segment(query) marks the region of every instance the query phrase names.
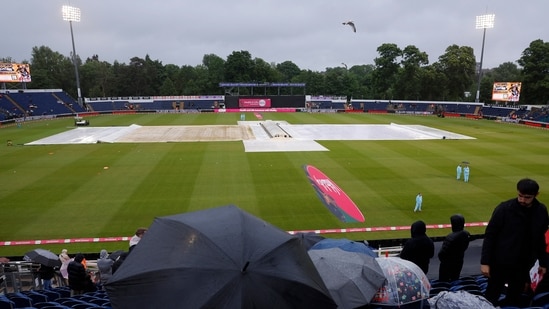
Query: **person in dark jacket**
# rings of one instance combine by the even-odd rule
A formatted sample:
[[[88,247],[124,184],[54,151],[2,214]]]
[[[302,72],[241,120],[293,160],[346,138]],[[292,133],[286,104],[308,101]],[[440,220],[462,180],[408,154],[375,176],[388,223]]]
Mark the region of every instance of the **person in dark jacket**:
[[[55,271],[53,267],[44,265],[41,264],[38,270],[39,276],[42,281],[42,285],[44,290],[51,290],[52,288],[52,280],[55,274]]]
[[[470,239],[470,233],[464,229],[465,224],[465,220],[463,216],[459,214],[455,214],[450,217],[452,232],[445,237],[438,255],[440,261],[439,270],[439,281],[443,281],[450,282],[459,279],[464,261],[464,254],[469,245]]]
[[[123,252],[117,259],[112,266],[112,274],[114,274],[122,264],[128,256],[129,252]]]
[[[532,179],[524,178],[517,183],[517,197],[500,203],[494,210],[486,228],[481,255],[481,271],[483,275],[489,278],[486,293],[486,298],[495,305],[506,306],[520,306],[524,304],[521,296],[531,281],[529,272],[537,260],[539,260],[538,273],[543,276],[546,272],[548,263],[548,256],[546,250],[545,236],[549,223],[549,216],[546,206],[537,200],[539,189],[538,183]],[[504,288],[507,283],[506,296],[502,303],[497,302]]]
[[[91,281],[90,277],[87,273],[85,268],[82,263],[84,256],[79,253],[75,256],[74,260],[70,262],[67,268],[68,274],[69,287],[71,288],[71,296],[82,294],[88,287]]]
[[[414,263],[422,269],[425,274],[427,274],[429,267],[430,258],[434,257],[434,244],[432,240],[426,234],[426,224],[421,220],[414,222],[411,226],[411,237],[405,244],[399,256],[403,259],[408,260]]]

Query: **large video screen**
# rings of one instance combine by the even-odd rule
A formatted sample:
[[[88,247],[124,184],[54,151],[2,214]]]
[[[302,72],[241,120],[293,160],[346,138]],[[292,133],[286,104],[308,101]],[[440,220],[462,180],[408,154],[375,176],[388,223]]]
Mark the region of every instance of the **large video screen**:
[[[494,82],[493,86],[492,97],[492,101],[518,102],[520,100],[521,82]]]
[[[9,82],[16,83],[27,82],[31,82],[30,64],[14,63],[0,63],[0,82]]]

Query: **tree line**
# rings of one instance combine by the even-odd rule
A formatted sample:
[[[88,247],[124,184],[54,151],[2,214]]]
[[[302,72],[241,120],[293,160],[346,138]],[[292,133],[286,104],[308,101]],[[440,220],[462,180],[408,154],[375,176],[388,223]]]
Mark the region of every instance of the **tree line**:
[[[430,64],[426,53],[411,44],[401,49],[396,44],[386,43],[377,48],[378,55],[372,64],[356,65],[349,68],[344,64],[339,67],[330,67],[321,72],[301,69],[294,62],[269,63],[260,58],[254,57],[247,51],[233,51],[226,59],[214,54],[205,54],[200,65],[193,66],[187,65],[162,64],[160,60],[153,60],[147,55],[143,58],[135,56],[126,63],[101,61],[98,54],[83,60],[76,56],[83,97],[147,96],[166,95],[225,95],[227,90],[218,86],[220,82],[246,83],[258,82],[306,83],[306,93],[311,95],[338,96],[349,96],[356,99],[458,101],[475,101],[479,71],[472,47],[453,45],[449,46],[436,62]],[[495,68],[483,69],[480,90],[480,102],[491,103],[492,82],[522,82],[521,105],[529,104],[534,105],[549,104],[549,42],[534,40],[523,52],[517,63],[506,62]],[[45,46],[37,46],[32,48],[31,61],[22,61],[31,65],[32,81],[26,88],[41,89],[63,89],[76,98],[76,85],[72,55],[65,56]],[[293,88],[265,89],[267,95],[292,94]],[[250,94],[250,89],[238,89],[240,95]],[[0,62],[14,62],[10,57],[0,59]]]

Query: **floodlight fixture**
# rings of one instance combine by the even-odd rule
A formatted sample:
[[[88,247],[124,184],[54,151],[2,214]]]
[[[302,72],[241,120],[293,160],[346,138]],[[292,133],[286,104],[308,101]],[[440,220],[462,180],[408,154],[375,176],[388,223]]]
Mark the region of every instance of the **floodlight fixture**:
[[[488,14],[484,15],[476,16],[476,29],[485,29],[494,28],[495,14]]]
[[[480,87],[482,75],[483,56],[485,43],[486,29],[494,28],[495,14],[487,14],[483,15],[476,16],[476,29],[483,29],[483,36],[480,61],[478,76],[477,89],[475,101],[478,103],[480,99]]]
[[[81,18],[81,14],[80,9],[72,6],[64,5],[62,8],[62,12],[63,20],[69,21],[71,35],[72,47],[73,50],[72,54],[72,58],[74,66],[75,72],[77,91],[78,103],[81,107],[83,104],[83,100],[82,100],[80,84],[77,61],[75,45],[73,31],[72,22],[80,22]]]
[[[81,17],[81,13],[79,8],[74,7],[66,5],[65,4],[62,8],[63,20],[67,21],[71,21],[80,22]]]

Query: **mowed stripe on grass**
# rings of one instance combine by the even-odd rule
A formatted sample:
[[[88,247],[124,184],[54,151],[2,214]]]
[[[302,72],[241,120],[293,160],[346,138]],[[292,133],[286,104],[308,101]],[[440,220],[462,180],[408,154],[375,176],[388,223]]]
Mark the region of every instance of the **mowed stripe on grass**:
[[[356,114],[274,113],[264,115],[265,119],[285,120],[291,123],[379,123],[420,124],[475,137],[477,140],[384,141],[319,141],[329,152],[245,153],[241,142],[188,142],[184,143],[27,146],[4,147],[0,154],[0,196],[3,221],[0,239],[9,240],[120,236],[130,236],[137,227],[149,225],[155,217],[229,204],[234,204],[285,230],[297,230],[408,225],[419,218],[430,224],[448,223],[450,214],[463,213],[468,222],[486,221],[497,203],[514,195],[515,182],[522,177],[532,177],[540,182],[542,194],[539,198],[549,204],[542,193],[549,188],[549,171],[547,157],[549,131],[486,121],[447,118]],[[347,224],[338,221],[318,200],[302,169],[303,164],[310,164],[320,169],[349,195],[365,215],[366,222]],[[235,124],[240,115],[236,113],[217,115],[152,115],[106,116],[90,118],[94,126],[128,125],[134,123],[141,125]],[[0,140],[13,139],[17,145],[60,132],[72,126],[72,118],[24,124],[22,128],[0,128]],[[69,251],[96,252],[103,248],[110,250],[127,249],[127,243],[68,244]],[[338,236],[354,239],[400,238],[410,236],[408,231],[394,232],[355,233]],[[463,160],[471,161],[471,182],[455,181],[455,166]],[[37,246],[0,247],[0,255],[19,255]],[[419,215],[412,212],[417,191],[424,194],[424,211]],[[449,232],[444,229],[429,231],[429,236],[442,236]],[[65,245],[47,245],[48,250],[59,251]],[[482,233],[484,228],[474,228],[471,232]],[[254,119],[252,114],[247,114],[246,119]]]

